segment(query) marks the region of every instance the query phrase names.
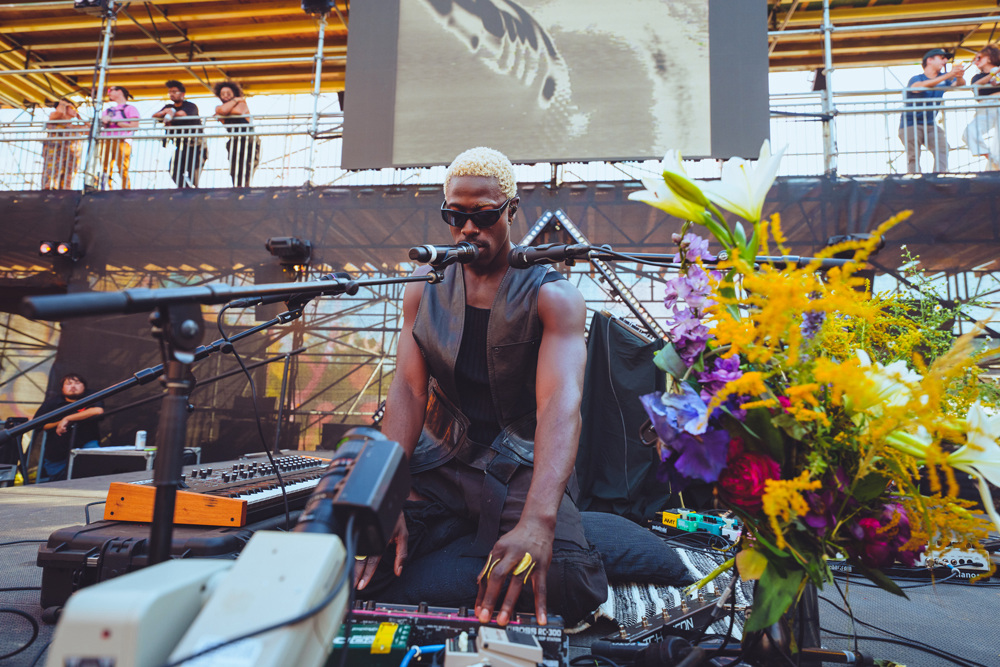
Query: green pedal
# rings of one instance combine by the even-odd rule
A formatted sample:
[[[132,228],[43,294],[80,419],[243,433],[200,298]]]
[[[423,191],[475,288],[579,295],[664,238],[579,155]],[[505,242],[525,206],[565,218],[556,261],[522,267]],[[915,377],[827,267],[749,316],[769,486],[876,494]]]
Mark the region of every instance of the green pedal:
[[[408,649],[408,643],[411,631],[411,625],[390,622],[374,623],[360,622],[352,626],[348,646],[347,665],[358,667],[396,667],[400,664]],[[339,667],[342,651],[344,647],[344,626],[334,640],[332,653],[326,663],[326,667]]]

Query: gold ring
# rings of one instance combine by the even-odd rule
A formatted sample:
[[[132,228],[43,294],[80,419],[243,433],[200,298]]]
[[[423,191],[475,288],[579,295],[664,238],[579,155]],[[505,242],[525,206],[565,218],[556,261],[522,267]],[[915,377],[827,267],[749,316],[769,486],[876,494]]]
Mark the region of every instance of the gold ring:
[[[514,570],[512,574],[515,576],[519,575],[529,570],[529,569],[533,564],[533,560],[531,554],[528,552],[526,552]]]
[[[530,566],[525,574],[524,580],[524,584],[527,585],[529,577],[530,577],[536,564],[534,561]]]

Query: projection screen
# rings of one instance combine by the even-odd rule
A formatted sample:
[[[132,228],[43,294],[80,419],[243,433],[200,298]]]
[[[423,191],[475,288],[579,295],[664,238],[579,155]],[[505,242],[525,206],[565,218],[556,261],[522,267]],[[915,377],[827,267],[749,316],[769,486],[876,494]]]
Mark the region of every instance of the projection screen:
[[[519,163],[661,158],[671,147],[692,158],[754,157],[769,134],[766,0],[369,0],[352,4],[345,91],[345,120],[342,165],[349,169],[443,165],[464,149],[478,145],[494,146]]]

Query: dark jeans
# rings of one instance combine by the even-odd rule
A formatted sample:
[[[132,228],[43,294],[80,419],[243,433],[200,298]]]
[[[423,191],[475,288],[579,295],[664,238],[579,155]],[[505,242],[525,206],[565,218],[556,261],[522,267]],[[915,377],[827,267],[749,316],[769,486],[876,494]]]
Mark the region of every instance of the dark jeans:
[[[197,188],[201,170],[206,156],[202,141],[198,139],[175,138],[175,152],[170,165],[170,176],[178,188]]]
[[[426,501],[408,501],[403,509],[409,532],[408,557],[398,578],[393,575],[394,549],[385,555],[369,585],[357,594],[359,598],[391,603],[412,604],[423,602],[439,606],[474,606],[478,589],[476,579],[485,564],[483,557],[469,555],[477,533],[484,472],[453,460],[437,468],[413,476],[413,487]],[[599,554],[587,543],[579,512],[568,495],[564,495],[559,511],[551,564],[547,578],[549,612],[563,616],[566,625],[574,625],[594,611],[606,599],[608,583]],[[531,468],[521,466],[510,481],[507,499],[501,514],[501,535],[510,531],[518,522],[531,478]],[[519,611],[534,612],[534,593],[529,586],[523,589],[517,605]]]

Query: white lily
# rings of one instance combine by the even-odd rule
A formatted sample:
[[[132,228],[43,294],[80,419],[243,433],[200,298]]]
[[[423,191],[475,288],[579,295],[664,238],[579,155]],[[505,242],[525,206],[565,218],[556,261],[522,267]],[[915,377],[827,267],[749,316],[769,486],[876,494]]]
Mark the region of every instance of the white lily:
[[[665,180],[650,178],[643,178],[642,183],[648,190],[634,192],[629,195],[629,200],[641,201],[660,209],[671,215],[683,220],[694,221],[701,221],[705,213],[705,207],[681,196],[668,186]]]
[[[871,369],[865,378],[869,381],[865,387],[857,387],[846,396],[848,408],[857,413],[865,412],[877,417],[882,415],[883,407],[897,407],[905,405],[912,399],[912,387],[918,385],[922,379],[918,373],[909,369],[903,360],[898,360],[886,366],[878,362],[873,362],[864,350],[856,350],[860,368]],[[928,400],[925,395],[920,398],[925,404]]]
[[[994,506],[987,482],[996,486],[1000,486],[1000,426],[1000,415],[990,416],[978,401],[970,405],[966,418],[968,426],[965,445],[948,456],[946,461],[948,465],[978,478],[978,484],[985,511],[1000,531],[1000,518]]]
[[[733,158],[725,162],[722,169],[721,180],[717,182],[704,182],[703,191],[712,202],[750,222],[757,223],[761,218],[763,205],[767,194],[776,177],[777,172],[785,147],[775,155],[771,155],[769,140],[764,140],[756,165],[741,158]]]

